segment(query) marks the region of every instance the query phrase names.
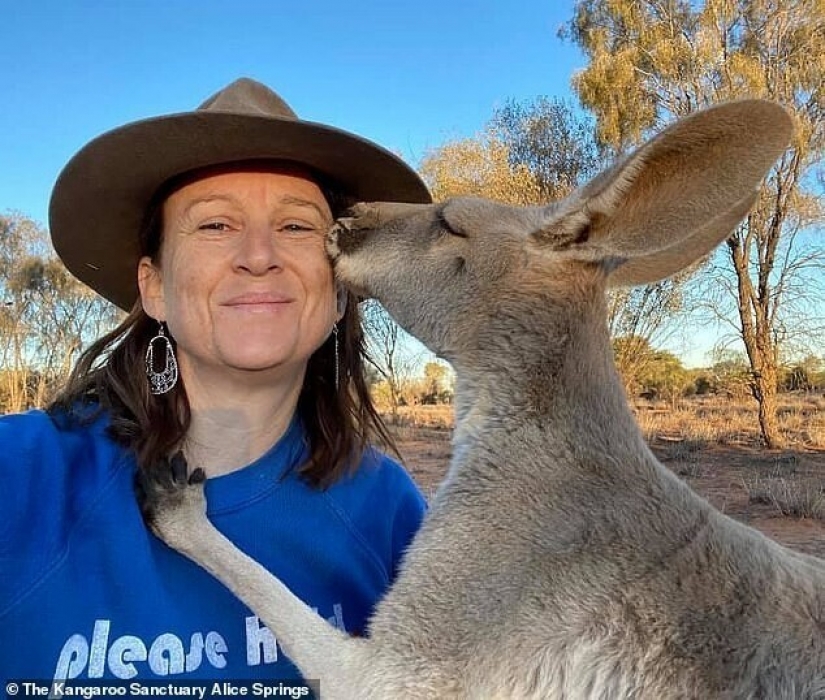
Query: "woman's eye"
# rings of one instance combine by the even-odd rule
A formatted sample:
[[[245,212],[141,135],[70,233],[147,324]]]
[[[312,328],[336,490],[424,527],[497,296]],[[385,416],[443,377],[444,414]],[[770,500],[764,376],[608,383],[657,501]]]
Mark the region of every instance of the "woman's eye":
[[[308,224],[298,223],[289,223],[282,226],[282,229],[288,232],[300,233],[307,232],[311,232],[316,230],[316,227]]]
[[[207,222],[198,226],[199,230],[227,231],[229,228],[228,224],[224,222],[214,221],[216,222]]]

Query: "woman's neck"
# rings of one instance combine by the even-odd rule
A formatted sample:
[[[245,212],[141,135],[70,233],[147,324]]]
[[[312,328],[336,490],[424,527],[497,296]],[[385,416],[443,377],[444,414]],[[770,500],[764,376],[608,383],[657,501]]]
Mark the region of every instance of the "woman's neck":
[[[238,381],[236,377],[224,383],[210,379],[209,383],[196,376],[186,377],[186,371],[182,369],[191,411],[191,423],[183,444],[184,454],[191,467],[201,467],[208,477],[220,476],[247,466],[267,452],[285,433],[294,415],[303,382],[303,373],[280,379],[253,377],[251,381]]]

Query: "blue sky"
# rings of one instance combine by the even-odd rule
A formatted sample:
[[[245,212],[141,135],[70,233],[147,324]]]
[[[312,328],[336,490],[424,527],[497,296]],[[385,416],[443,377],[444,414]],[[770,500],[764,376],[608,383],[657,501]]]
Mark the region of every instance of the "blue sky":
[[[573,98],[570,77],[586,63],[576,47],[557,38],[557,30],[572,17],[573,0],[486,0],[401,2],[397,0],[317,0],[298,3],[275,0],[5,0],[0,48],[0,90],[4,103],[0,116],[0,211],[16,210],[45,225],[51,188],[63,164],[84,144],[102,132],[137,119],[193,109],[208,96],[240,76],[249,76],[268,84],[285,98],[301,117],[334,125],[377,141],[417,166],[425,152],[450,140],[476,134],[506,100],[525,101],[541,95]],[[674,349],[692,364],[703,363],[710,341],[707,332]]]
[[[87,141],[104,131],[136,119],[192,109],[216,90],[242,75],[256,78],[279,92],[303,118],[329,123],[377,141],[416,165],[427,149],[480,130],[496,108],[509,99],[524,100],[540,95],[570,96],[570,77],[584,62],[577,48],[556,38],[557,29],[572,16],[572,2],[540,2],[533,0],[418,1],[414,3],[392,0],[283,2],[279,0],[90,0],[84,1],[6,0],[0,49],[0,93],[5,97],[0,116],[0,211],[15,209],[45,224],[51,186],[64,163]]]

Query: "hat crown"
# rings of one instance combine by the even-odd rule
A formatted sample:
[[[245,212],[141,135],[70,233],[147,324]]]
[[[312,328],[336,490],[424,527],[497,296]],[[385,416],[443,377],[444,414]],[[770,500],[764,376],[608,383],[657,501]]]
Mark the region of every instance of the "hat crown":
[[[248,78],[240,78],[216,93],[203,102],[196,110],[200,111],[223,112],[297,120],[297,115],[281,97],[265,85]]]
[[[140,236],[147,210],[165,182],[182,174],[217,165],[265,159],[300,163],[349,197],[367,201],[394,201],[430,202],[429,192],[417,174],[395,155],[372,142],[330,126],[301,120],[280,96],[256,80],[241,78],[215,93],[193,111],[164,115],[126,124],[101,135],[89,142],[66,164],[54,187],[49,208],[50,232],[55,249],[67,268],[80,280],[123,309],[130,310],[138,297],[137,271],[142,251]]]

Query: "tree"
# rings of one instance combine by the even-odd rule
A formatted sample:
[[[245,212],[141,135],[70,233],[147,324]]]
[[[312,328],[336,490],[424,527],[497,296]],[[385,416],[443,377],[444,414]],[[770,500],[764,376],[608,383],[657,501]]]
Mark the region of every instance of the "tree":
[[[433,361],[425,363],[423,374],[423,381],[422,390],[420,396],[420,402],[425,405],[429,404],[450,403],[454,393],[452,383],[451,371],[449,366],[440,362]]]
[[[639,386],[641,377],[653,357],[653,345],[658,346],[671,335],[674,329],[672,319],[682,311],[682,288],[685,276],[679,276],[642,287],[614,289],[610,291],[608,314],[609,329],[614,342],[614,358],[627,391],[631,393]]]
[[[519,103],[511,100],[494,114],[489,127],[495,138],[506,150],[511,168],[517,172],[527,171],[537,193],[537,201],[545,203],[561,199],[596,173],[599,162],[599,156],[593,134],[592,120],[576,110],[567,102],[542,96],[528,102]]]
[[[413,375],[419,359],[410,349],[412,345],[409,337],[375,299],[363,301],[361,306],[364,330],[367,342],[367,359],[369,363],[386,384],[388,390],[392,420],[397,421],[399,408],[402,402],[404,388]]]
[[[592,126],[586,117],[564,101],[541,96],[532,101],[521,103],[511,101],[495,112],[482,134],[476,137],[449,143],[429,152],[422,162],[421,171],[437,202],[455,196],[480,196],[515,205],[546,204],[566,196],[593,173],[598,163],[598,156],[592,134]]]
[[[535,204],[540,202],[540,188],[533,174],[525,167],[511,164],[507,147],[490,131],[480,136],[449,143],[429,152],[422,161],[420,172],[430,189],[436,202],[457,196],[475,196],[491,198],[505,203],[517,205]]]
[[[818,380],[822,376],[823,370],[823,363],[822,359],[814,355],[808,355],[799,360],[791,366],[787,368],[782,383],[783,389],[787,391],[811,391],[819,389],[820,386]]]
[[[823,153],[823,72],[825,49],[825,7],[820,0],[711,0],[701,3],[680,0],[582,0],[576,3],[574,16],[562,33],[582,47],[590,62],[574,79],[574,87],[584,105],[596,115],[598,141],[603,147],[622,152],[667,121],[720,101],[748,96],[768,98],[780,102],[792,112],[797,130],[792,146],[771,171],[751,213],[727,241],[725,267],[732,282],[718,274],[716,288],[730,291],[736,310],[733,321],[746,350],[750,369],[750,391],[759,404],[759,424],[766,445],[773,448],[782,444],[776,413],[779,346],[787,339],[785,329],[798,326],[792,316],[810,297],[811,281],[820,279],[823,262],[822,249],[806,249],[796,237],[800,231],[822,221],[821,200],[810,190],[823,180],[817,165]]]
[[[722,393],[731,398],[742,398],[747,395],[749,380],[749,367],[747,357],[741,353],[717,347],[712,354],[712,365],[711,370],[713,381],[713,390],[717,393]]]
[[[644,393],[652,398],[668,401],[675,410],[678,399],[683,396],[692,382],[690,373],[685,369],[678,358],[670,352],[664,351],[656,351],[653,355],[649,364],[641,379]]]
[[[31,406],[41,406],[46,402],[49,392],[66,378],[77,355],[85,344],[113,325],[121,314],[117,309],[72,277],[50,250],[45,231],[29,219],[19,214],[0,215],[0,298],[3,304],[0,310],[0,358],[4,370],[0,390],[3,411],[18,411]]]

